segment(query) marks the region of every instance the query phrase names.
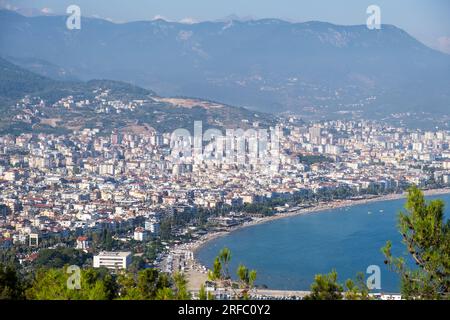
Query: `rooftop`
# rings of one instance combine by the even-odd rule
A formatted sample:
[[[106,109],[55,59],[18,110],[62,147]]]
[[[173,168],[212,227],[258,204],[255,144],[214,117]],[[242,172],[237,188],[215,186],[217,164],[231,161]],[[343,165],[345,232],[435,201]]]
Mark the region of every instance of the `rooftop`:
[[[122,257],[126,257],[132,254],[130,253],[132,252],[109,252],[103,251],[98,254],[98,256],[107,256]]]

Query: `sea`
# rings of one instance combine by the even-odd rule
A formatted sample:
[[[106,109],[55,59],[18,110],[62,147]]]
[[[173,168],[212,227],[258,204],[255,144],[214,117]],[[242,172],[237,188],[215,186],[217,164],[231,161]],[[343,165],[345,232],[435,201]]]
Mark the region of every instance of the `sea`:
[[[368,279],[379,266],[380,283],[381,289],[376,291],[388,293],[400,293],[400,283],[398,275],[387,268],[384,262],[385,258],[381,250],[388,240],[393,241],[393,255],[409,257],[398,230],[398,213],[403,209],[406,199],[381,201],[289,217],[239,229],[207,243],[196,252],[196,259],[205,266],[210,267],[221,248],[228,247],[232,253],[230,272],[234,273],[240,263],[257,271],[257,285],[264,286],[274,290],[309,290],[316,274],[328,273],[335,269],[338,274],[338,279],[342,284],[348,279],[355,279],[358,272],[363,272]],[[450,218],[450,194],[427,197],[427,200],[442,199],[446,202],[446,219]]]

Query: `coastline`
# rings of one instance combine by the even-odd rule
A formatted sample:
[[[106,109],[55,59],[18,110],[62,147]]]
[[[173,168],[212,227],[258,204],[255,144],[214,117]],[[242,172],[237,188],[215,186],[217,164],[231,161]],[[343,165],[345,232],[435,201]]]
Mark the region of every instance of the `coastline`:
[[[195,255],[198,250],[209,242],[213,240],[241,229],[282,219],[303,215],[318,213],[325,211],[342,208],[361,205],[375,202],[392,201],[403,199],[407,197],[407,192],[400,194],[392,194],[380,196],[374,196],[373,198],[369,198],[354,200],[338,200],[330,202],[323,202],[311,207],[302,209],[294,210],[292,212],[277,214],[273,216],[255,219],[247,223],[233,227],[225,231],[210,233],[191,243],[191,249]],[[450,194],[450,188],[446,188],[444,189],[435,189],[423,191],[425,196],[433,196]]]
[[[199,287],[198,283],[201,283],[207,280],[206,271],[206,267],[201,264],[197,259],[197,252],[211,241],[229,234],[238,230],[282,219],[304,215],[317,214],[322,212],[336,209],[356,206],[370,203],[388,201],[393,201],[407,198],[407,192],[400,194],[392,194],[380,196],[376,196],[350,200],[339,200],[328,202],[320,202],[308,208],[291,208],[289,212],[285,213],[279,213],[273,216],[261,218],[257,218],[249,222],[227,229],[229,230],[208,233],[193,242],[182,244],[174,248],[174,250],[186,250],[190,252],[190,272],[188,272],[188,278],[193,291]],[[450,188],[423,190],[425,196],[434,196],[450,194]]]

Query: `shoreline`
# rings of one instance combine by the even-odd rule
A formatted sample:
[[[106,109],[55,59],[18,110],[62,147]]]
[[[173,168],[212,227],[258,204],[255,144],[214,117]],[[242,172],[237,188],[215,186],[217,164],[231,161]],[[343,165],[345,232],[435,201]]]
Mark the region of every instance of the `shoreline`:
[[[218,238],[223,237],[236,231],[241,229],[263,224],[282,219],[294,217],[303,215],[316,214],[326,211],[378,202],[399,200],[406,198],[407,192],[400,194],[391,194],[350,200],[337,200],[329,202],[320,202],[310,207],[304,208],[290,208],[288,213],[280,213],[269,217],[257,218],[251,221],[228,229],[229,230],[208,233],[193,242],[181,244],[172,249],[174,250],[186,250],[191,252],[191,257],[190,261],[191,269],[189,273],[189,282],[197,283],[202,279],[206,279],[207,268],[198,261],[197,254],[199,250],[210,242]],[[439,189],[422,190],[426,197],[450,194],[450,188],[443,188]]]
[[[249,222],[231,228],[225,231],[210,233],[193,242],[188,244],[194,254],[194,258],[195,260],[195,255],[198,250],[209,242],[213,240],[241,229],[250,227],[282,219],[294,217],[303,215],[320,213],[320,212],[337,209],[362,205],[370,203],[388,201],[393,201],[407,198],[407,192],[400,194],[392,194],[380,196],[376,196],[369,198],[354,200],[338,200],[330,202],[323,202],[308,208],[300,208],[291,212],[277,214],[273,216],[261,218],[257,218]],[[450,194],[450,188],[446,188],[444,189],[439,189],[423,190],[425,196],[434,196]]]

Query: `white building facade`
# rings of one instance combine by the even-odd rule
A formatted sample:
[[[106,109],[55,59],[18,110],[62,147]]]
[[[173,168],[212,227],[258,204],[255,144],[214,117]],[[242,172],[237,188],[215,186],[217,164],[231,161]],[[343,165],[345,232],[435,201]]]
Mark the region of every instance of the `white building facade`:
[[[123,269],[127,269],[131,262],[131,252],[100,252],[99,254],[94,256],[93,261],[93,268],[99,268],[104,267],[112,270]]]

